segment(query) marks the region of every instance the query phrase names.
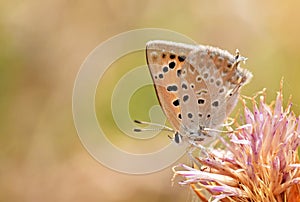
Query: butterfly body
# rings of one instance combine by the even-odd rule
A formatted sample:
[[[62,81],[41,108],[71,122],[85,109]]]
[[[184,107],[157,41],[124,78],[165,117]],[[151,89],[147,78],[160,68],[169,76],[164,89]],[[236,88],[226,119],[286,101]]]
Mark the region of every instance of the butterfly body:
[[[148,66],[152,77],[159,102],[168,120],[176,132],[174,138],[175,142],[180,143],[182,140],[204,144],[214,137],[216,132],[204,130],[207,129],[218,129],[234,108],[238,100],[240,88],[250,81],[252,75],[248,70],[240,68],[238,64],[246,59],[238,55],[234,56],[228,52],[214,47],[198,45],[191,45],[166,41],[161,41],[157,40],[148,42],[146,46],[146,53]]]

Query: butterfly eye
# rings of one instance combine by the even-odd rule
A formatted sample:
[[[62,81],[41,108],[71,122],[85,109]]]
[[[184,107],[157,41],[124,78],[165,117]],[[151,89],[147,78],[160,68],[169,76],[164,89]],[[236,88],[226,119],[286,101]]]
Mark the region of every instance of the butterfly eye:
[[[174,136],[174,139],[175,143],[179,144],[180,143],[182,142],[182,137],[177,131]]]

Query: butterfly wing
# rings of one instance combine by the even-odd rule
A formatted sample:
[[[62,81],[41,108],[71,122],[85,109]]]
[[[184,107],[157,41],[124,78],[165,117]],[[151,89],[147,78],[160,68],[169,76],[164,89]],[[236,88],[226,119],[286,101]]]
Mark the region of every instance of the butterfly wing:
[[[199,132],[204,128],[217,129],[225,120],[234,108],[238,100],[240,88],[251,80],[252,74],[247,70],[239,67],[239,62],[243,60],[238,56],[234,56],[226,51],[216,48],[208,46],[197,46],[165,41],[151,41],[147,43],[146,52],[148,65],[160,104],[164,112],[172,126],[183,135],[199,135],[198,140],[203,141],[210,138],[200,136],[206,134]]]
[[[206,122],[206,116],[210,113],[210,109],[208,104],[211,98],[209,95],[209,87],[205,81],[204,83],[203,75],[198,71],[199,65],[202,67],[205,65],[203,62],[197,64],[198,60],[198,55],[194,54],[202,51],[203,47],[201,46],[196,46],[198,47],[191,51],[186,59],[186,61],[182,68],[181,83],[180,93],[180,97],[182,101],[181,109],[182,117],[183,117],[182,122],[184,128],[181,128],[181,133],[186,134],[193,136],[199,136],[198,139],[201,140],[207,139],[207,137],[200,137],[205,134],[199,134],[199,130],[202,128],[207,127]]]
[[[170,42],[166,41],[161,41],[157,40],[148,42],[146,46],[146,54],[148,66],[153,80],[157,96],[161,106],[170,123],[174,129],[178,130],[180,129],[182,116],[181,114],[180,99],[179,91],[180,85],[180,77],[183,65],[187,56],[196,46],[179,43]]]
[[[252,79],[252,74],[247,70],[239,67],[239,63],[241,60],[237,57],[232,55],[226,51],[216,48],[208,46],[199,46],[198,49],[195,49],[189,53],[185,66],[188,70],[188,74],[186,77],[189,83],[194,86],[193,90],[196,97],[195,105],[198,105],[197,113],[199,114],[198,123],[200,127],[203,126],[207,128],[215,129],[219,127],[229,115],[235,107],[238,100],[240,88]]]

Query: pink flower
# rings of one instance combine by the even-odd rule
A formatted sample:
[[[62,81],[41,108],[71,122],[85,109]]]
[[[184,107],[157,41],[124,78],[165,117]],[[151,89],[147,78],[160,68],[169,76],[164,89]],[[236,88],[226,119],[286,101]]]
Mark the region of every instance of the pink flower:
[[[224,140],[220,136],[219,140],[222,144],[222,148],[207,150],[208,155],[193,157],[194,164],[200,166],[195,169],[184,164],[174,167],[175,176],[183,176],[184,180],[179,184],[187,184],[191,186],[199,198],[203,201],[213,200],[218,201],[286,201],[290,202],[295,201],[300,201],[300,167],[298,151],[298,147],[300,143],[300,128],[299,119],[291,110],[292,105],[290,101],[285,109],[283,109],[282,82],[281,83],[281,88],[274,103],[269,106],[266,102],[266,95],[265,90],[258,94],[259,98],[259,104],[257,104],[256,97],[250,99],[252,102],[252,111],[247,107],[245,99],[243,100],[244,106],[244,114],[242,118],[243,125],[238,125],[234,132],[229,134],[228,140]],[[230,126],[227,130],[233,130]]]

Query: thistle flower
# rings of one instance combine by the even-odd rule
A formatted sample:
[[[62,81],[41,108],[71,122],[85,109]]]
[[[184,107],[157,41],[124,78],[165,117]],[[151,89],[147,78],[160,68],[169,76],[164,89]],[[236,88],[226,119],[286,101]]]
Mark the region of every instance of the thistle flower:
[[[252,111],[247,107],[245,99],[243,100],[244,106],[243,125],[238,125],[234,132],[228,134],[228,140],[226,141],[220,137],[218,139],[222,142],[223,148],[207,150],[207,155],[203,156],[192,157],[193,163],[199,168],[194,168],[183,164],[174,167],[174,176],[181,176],[185,179],[180,184],[190,185],[199,198],[203,201],[213,200],[214,201],[288,201],[286,202],[300,201],[300,169],[299,156],[297,150],[300,143],[300,126],[299,119],[291,110],[292,105],[290,100],[285,110],[283,107],[282,82],[275,103],[270,105],[266,104],[266,95],[264,91],[259,94],[259,105],[256,101],[256,97],[250,99],[253,106]],[[229,131],[233,128],[228,127]]]

